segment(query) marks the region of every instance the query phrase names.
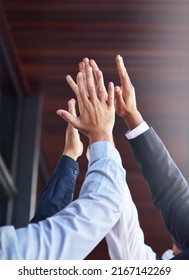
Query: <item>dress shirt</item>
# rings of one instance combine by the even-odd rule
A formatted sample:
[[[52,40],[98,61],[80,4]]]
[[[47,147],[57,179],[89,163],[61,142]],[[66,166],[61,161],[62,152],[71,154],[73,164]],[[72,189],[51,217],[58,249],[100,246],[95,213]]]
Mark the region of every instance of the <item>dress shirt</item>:
[[[164,260],[169,260],[173,258],[174,257],[173,250],[172,249],[168,249],[162,254],[161,259]]]
[[[127,139],[129,140],[133,139],[137,137],[149,129],[149,128],[148,124],[144,121],[142,123],[132,130],[127,131],[125,135],[126,135]]]
[[[43,221],[36,223],[31,223],[25,228],[15,230],[14,226],[5,226],[0,228],[0,259],[84,259],[104,237],[116,223],[120,217],[122,210],[125,175],[125,171],[122,166],[121,159],[118,152],[111,143],[103,141],[93,143],[90,147],[90,160],[88,169],[85,180],[81,188],[79,198],[55,215]]]
[[[126,181],[124,182],[125,188],[123,200],[123,210],[120,218],[112,230],[107,234],[106,239],[107,241],[109,254],[111,259],[115,259],[140,260],[156,260],[156,255],[153,250],[149,246],[145,244],[144,235],[139,223],[138,214],[135,204],[134,204],[127,184]],[[144,132],[149,129],[149,127],[146,122],[144,122],[131,131],[127,131],[126,135],[128,139],[132,139],[136,137]]]
[[[156,259],[156,255],[153,251],[149,246],[145,244],[144,239],[144,235],[139,223],[138,214],[135,204],[134,204],[126,181],[124,181],[123,209],[122,213],[120,218],[114,227],[110,231],[106,236],[106,239],[108,247],[108,251],[111,259],[116,260],[124,259],[131,260],[152,260]],[[135,129],[126,133],[127,137],[130,139],[137,136],[146,131],[149,127],[145,121]],[[89,161],[90,159],[89,152],[87,152],[87,157]]]
[[[149,246],[145,244],[144,235],[139,223],[138,214],[135,204],[134,204],[127,184],[125,180],[124,185],[123,208],[122,213],[120,218],[114,227],[110,231],[107,235],[106,238],[109,254],[111,259],[116,260],[156,260],[156,255],[153,250]]]

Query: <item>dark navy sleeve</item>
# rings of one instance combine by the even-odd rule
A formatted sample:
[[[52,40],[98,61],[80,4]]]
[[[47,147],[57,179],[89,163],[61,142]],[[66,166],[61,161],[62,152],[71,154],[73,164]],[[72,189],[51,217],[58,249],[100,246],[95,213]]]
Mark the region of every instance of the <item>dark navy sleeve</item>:
[[[172,260],[189,260],[189,248],[184,250],[182,250],[184,251],[180,253],[171,259]]]
[[[72,201],[77,177],[79,173],[79,167],[77,162],[71,158],[67,156],[63,155],[60,159],[50,180],[40,195],[39,200],[38,200],[34,217],[31,219],[30,223],[36,223],[49,217],[55,214],[64,208]]]

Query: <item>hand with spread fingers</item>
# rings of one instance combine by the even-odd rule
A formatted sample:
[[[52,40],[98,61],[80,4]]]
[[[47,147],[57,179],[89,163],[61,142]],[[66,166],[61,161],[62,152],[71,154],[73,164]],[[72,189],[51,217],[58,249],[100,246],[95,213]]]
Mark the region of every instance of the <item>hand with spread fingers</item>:
[[[104,83],[102,72],[98,70],[94,75],[92,67],[87,63],[85,58],[86,61],[80,65],[80,71],[77,75],[76,84],[69,74],[66,79],[76,96],[78,104],[80,116],[78,117],[65,110],[59,109],[57,113],[76,128],[89,138],[90,144],[97,141],[108,141],[113,143],[113,137],[112,132],[115,120],[114,93],[114,87],[113,83],[109,83],[108,88],[108,94],[107,92]]]

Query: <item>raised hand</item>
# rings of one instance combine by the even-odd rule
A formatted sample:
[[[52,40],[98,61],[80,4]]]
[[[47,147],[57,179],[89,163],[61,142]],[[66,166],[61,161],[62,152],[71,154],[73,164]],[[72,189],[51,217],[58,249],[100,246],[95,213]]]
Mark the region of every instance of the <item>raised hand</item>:
[[[61,109],[57,111],[57,115],[58,114],[89,138],[90,143],[97,141],[109,141],[113,143],[113,139],[112,132],[115,120],[114,93],[114,87],[113,83],[109,83],[108,88],[108,94],[104,85],[103,76],[101,71],[97,71],[94,75],[92,68],[88,65],[84,63],[82,70],[77,75],[76,84],[71,77],[72,76],[67,76],[66,78],[70,86],[75,93],[77,100],[79,108],[80,115],[78,118],[69,112]]]
[[[77,160],[78,157],[82,155],[83,151],[83,143],[81,142],[78,130],[75,128],[69,123],[68,124],[66,131],[65,146],[63,152],[63,154],[68,156],[74,159],[75,160]],[[69,112],[74,116],[76,117],[75,101],[74,99],[70,99],[68,103],[68,112]]]
[[[115,89],[115,104],[116,114],[120,116],[124,119],[130,130],[134,129],[136,127],[143,122],[143,119],[140,113],[137,108],[135,90],[131,82],[122,58],[119,54],[116,57],[116,61],[117,69],[120,80],[121,86],[116,86]]]

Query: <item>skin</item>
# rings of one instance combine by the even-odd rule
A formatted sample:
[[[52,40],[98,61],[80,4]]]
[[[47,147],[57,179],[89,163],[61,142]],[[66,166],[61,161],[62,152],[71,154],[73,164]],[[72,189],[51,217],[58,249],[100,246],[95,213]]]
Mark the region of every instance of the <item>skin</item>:
[[[80,116],[78,117],[68,111],[61,109],[58,110],[57,113],[59,115],[81,132],[88,137],[90,145],[91,144],[97,141],[106,141],[110,142],[114,145],[112,132],[115,120],[114,93],[114,87],[113,83],[109,83],[107,92],[104,85],[103,76],[101,71],[97,71],[94,77],[92,67],[84,63],[80,72],[78,72],[75,83],[71,76],[67,75],[66,79],[68,83],[74,92],[75,93],[79,109]],[[73,105],[75,109],[75,104],[73,104]]]
[[[115,59],[118,73],[120,80],[120,86],[115,86],[114,90],[115,94],[114,99],[115,110],[117,115],[123,118],[127,125],[130,131],[143,122],[143,119],[137,107],[136,100],[135,89],[131,82],[122,57],[118,54]],[[103,74],[101,78],[101,83],[97,83],[99,73],[102,73],[96,63],[93,59],[84,58],[82,62],[79,63],[79,69],[83,76],[84,82],[86,85],[86,74],[85,69],[90,66],[92,69],[93,77],[97,90],[102,93],[106,95],[106,91],[104,83]],[[78,85],[72,79],[69,75],[66,78],[71,87],[76,94],[78,91]]]
[[[93,97],[94,106],[96,100],[107,103],[108,98],[110,93],[112,103],[113,94],[111,93],[112,87],[111,84],[107,95],[105,87],[102,73],[94,60],[89,60],[88,58],[84,58],[82,62],[79,63],[79,70],[82,75],[82,86],[78,76],[77,79],[76,84],[69,74],[66,78],[67,81],[75,93],[78,101],[79,109],[80,113],[84,110],[83,105],[85,105],[80,94],[82,88],[83,86],[83,95],[85,95],[85,98],[92,102]],[[117,115],[123,118],[129,130],[132,130],[138,126],[144,121],[137,107],[136,100],[135,89],[131,82],[122,57],[118,54],[115,59],[118,73],[120,80],[120,85],[114,87],[114,102],[115,110]],[[182,251],[173,243],[173,252],[175,256]],[[96,92],[96,99],[89,92]],[[88,69],[91,67],[90,73],[88,73]],[[106,126],[106,121],[102,124]],[[102,117],[102,111],[101,114]]]
[[[120,55],[117,55],[115,59],[118,73],[120,80],[120,86],[115,86],[115,106],[116,114],[124,119],[130,131],[131,130],[132,130],[143,122],[143,119],[140,113],[137,108],[135,90],[130,80],[128,73],[124,64],[123,59]],[[98,66],[94,60],[90,60],[89,63],[91,66],[93,70],[95,76],[97,75],[96,74],[99,70]]]
[[[131,82],[124,64],[122,57],[119,54],[116,58],[116,61],[117,69],[121,84],[121,86],[116,86],[115,89],[115,103],[116,111],[117,115],[123,118],[127,125],[130,131],[131,130],[132,130],[143,122],[143,119],[140,113],[137,108],[135,90]]]
[[[117,70],[119,75],[121,86],[116,86],[115,89],[115,103],[116,111],[117,115],[118,115],[123,118],[127,125],[130,131],[131,130],[135,128],[143,122],[143,119],[140,113],[137,108],[135,92],[135,90],[131,82],[124,64],[122,57],[119,54],[116,58],[116,60]],[[173,254],[176,255],[180,253],[181,251],[175,243],[173,243],[172,250],[173,250]]]
[[[75,160],[77,160],[78,157],[82,155],[83,151],[83,145],[81,141],[80,142],[80,138],[78,130],[74,128],[69,122],[66,130],[65,145],[65,146],[62,154],[70,157]],[[74,98],[68,101],[68,112],[74,116],[76,117],[75,102]]]

